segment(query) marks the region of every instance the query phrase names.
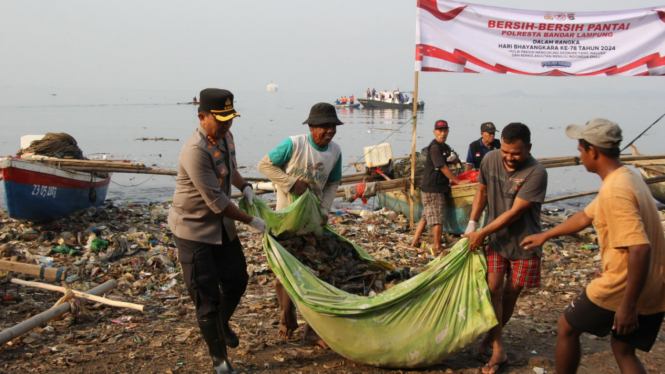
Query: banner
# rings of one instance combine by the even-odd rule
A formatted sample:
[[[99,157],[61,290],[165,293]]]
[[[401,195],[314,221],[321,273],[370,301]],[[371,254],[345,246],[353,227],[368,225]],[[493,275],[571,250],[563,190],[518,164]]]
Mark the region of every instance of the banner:
[[[620,76],[665,75],[665,6],[634,10],[599,12],[565,12],[531,11],[492,7],[444,0],[418,0],[416,34],[416,71],[427,71],[562,76]]]

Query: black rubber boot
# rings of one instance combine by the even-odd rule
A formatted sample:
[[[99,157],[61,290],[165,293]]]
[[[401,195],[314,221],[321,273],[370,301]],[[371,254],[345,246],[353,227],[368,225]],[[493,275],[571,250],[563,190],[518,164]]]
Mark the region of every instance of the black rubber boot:
[[[202,334],[205,341],[208,346],[209,352],[213,362],[213,372],[216,374],[221,374],[225,373],[232,374],[238,374],[232,367],[227,357],[227,353],[223,333],[220,333],[222,330],[219,317],[214,319],[202,320],[197,320]]]
[[[226,343],[229,348],[235,348],[239,346],[239,339],[236,333],[230,328],[229,323],[230,319],[236,308],[240,300],[224,300],[223,298],[219,305],[219,316],[220,316]]]

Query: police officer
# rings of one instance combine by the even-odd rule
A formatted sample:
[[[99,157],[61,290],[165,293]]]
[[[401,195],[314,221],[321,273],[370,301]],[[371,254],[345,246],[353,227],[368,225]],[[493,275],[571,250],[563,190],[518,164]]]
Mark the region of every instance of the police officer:
[[[495,139],[495,133],[498,131],[492,122],[486,122],[481,125],[481,138],[475,141],[470,144],[466,161],[465,171],[469,171],[475,168],[476,170],[480,168],[480,165],[483,158],[489,151],[501,148],[501,142],[497,139]]]
[[[191,297],[195,305],[197,321],[213,361],[213,368],[216,373],[236,373],[227,358],[226,346],[237,347],[239,343],[238,337],[229,327],[228,323],[246,288],[248,277],[242,246],[236,234],[235,221],[246,222],[254,231],[265,232],[265,222],[259,218],[246,214],[230,201],[231,185],[238,187],[251,206],[256,196],[250,184],[245,181],[236,169],[236,153],[233,138],[229,130],[235,117],[240,115],[233,108],[233,94],[227,90],[217,89],[205,89],[199,94],[200,102],[198,113],[199,125],[183,146],[180,153],[177,179],[173,202],[169,212],[168,223],[174,235],[185,280]]]

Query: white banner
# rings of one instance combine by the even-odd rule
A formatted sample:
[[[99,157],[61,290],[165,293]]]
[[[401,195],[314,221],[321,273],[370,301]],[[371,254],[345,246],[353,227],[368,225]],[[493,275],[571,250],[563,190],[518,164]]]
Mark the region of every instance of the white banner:
[[[442,0],[418,0],[416,38],[416,71],[426,71],[565,76],[612,76],[665,75],[665,6],[634,10],[599,12],[555,12],[515,10]]]

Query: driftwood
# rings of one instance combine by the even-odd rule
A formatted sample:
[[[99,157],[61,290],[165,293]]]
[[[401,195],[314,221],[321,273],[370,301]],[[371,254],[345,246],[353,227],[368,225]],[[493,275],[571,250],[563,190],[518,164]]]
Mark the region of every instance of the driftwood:
[[[179,139],[175,138],[176,139],[172,139],[160,137],[149,138],[143,137],[141,138],[135,138],[135,140],[148,141],[179,141]]]
[[[143,305],[112,300],[102,297],[88,294],[75,290],[70,290],[74,295],[74,296],[112,306],[132,309],[142,311],[144,307]],[[26,281],[16,278],[12,278],[11,283],[20,285],[50,290],[65,293],[68,291],[63,287],[36,282]]]
[[[42,265],[35,265],[11,261],[0,260],[0,269],[8,271],[16,272],[31,275],[46,280],[60,282],[66,278],[66,269],[55,268],[51,267],[46,267]]]
[[[40,158],[34,157],[31,159],[23,159],[27,161],[55,166],[66,170],[90,172],[104,172],[125,173],[148,174],[171,175],[177,175],[177,171],[161,169],[154,169],[142,163],[131,163],[119,161],[91,160],[60,159],[50,158]]]
[[[28,332],[37,327],[65,314],[70,311],[70,303],[65,303],[54,307],[27,320],[15,326],[0,332],[0,345],[4,344]],[[110,280],[86,292],[86,294],[95,295],[101,295],[117,286],[117,282],[114,280]]]

